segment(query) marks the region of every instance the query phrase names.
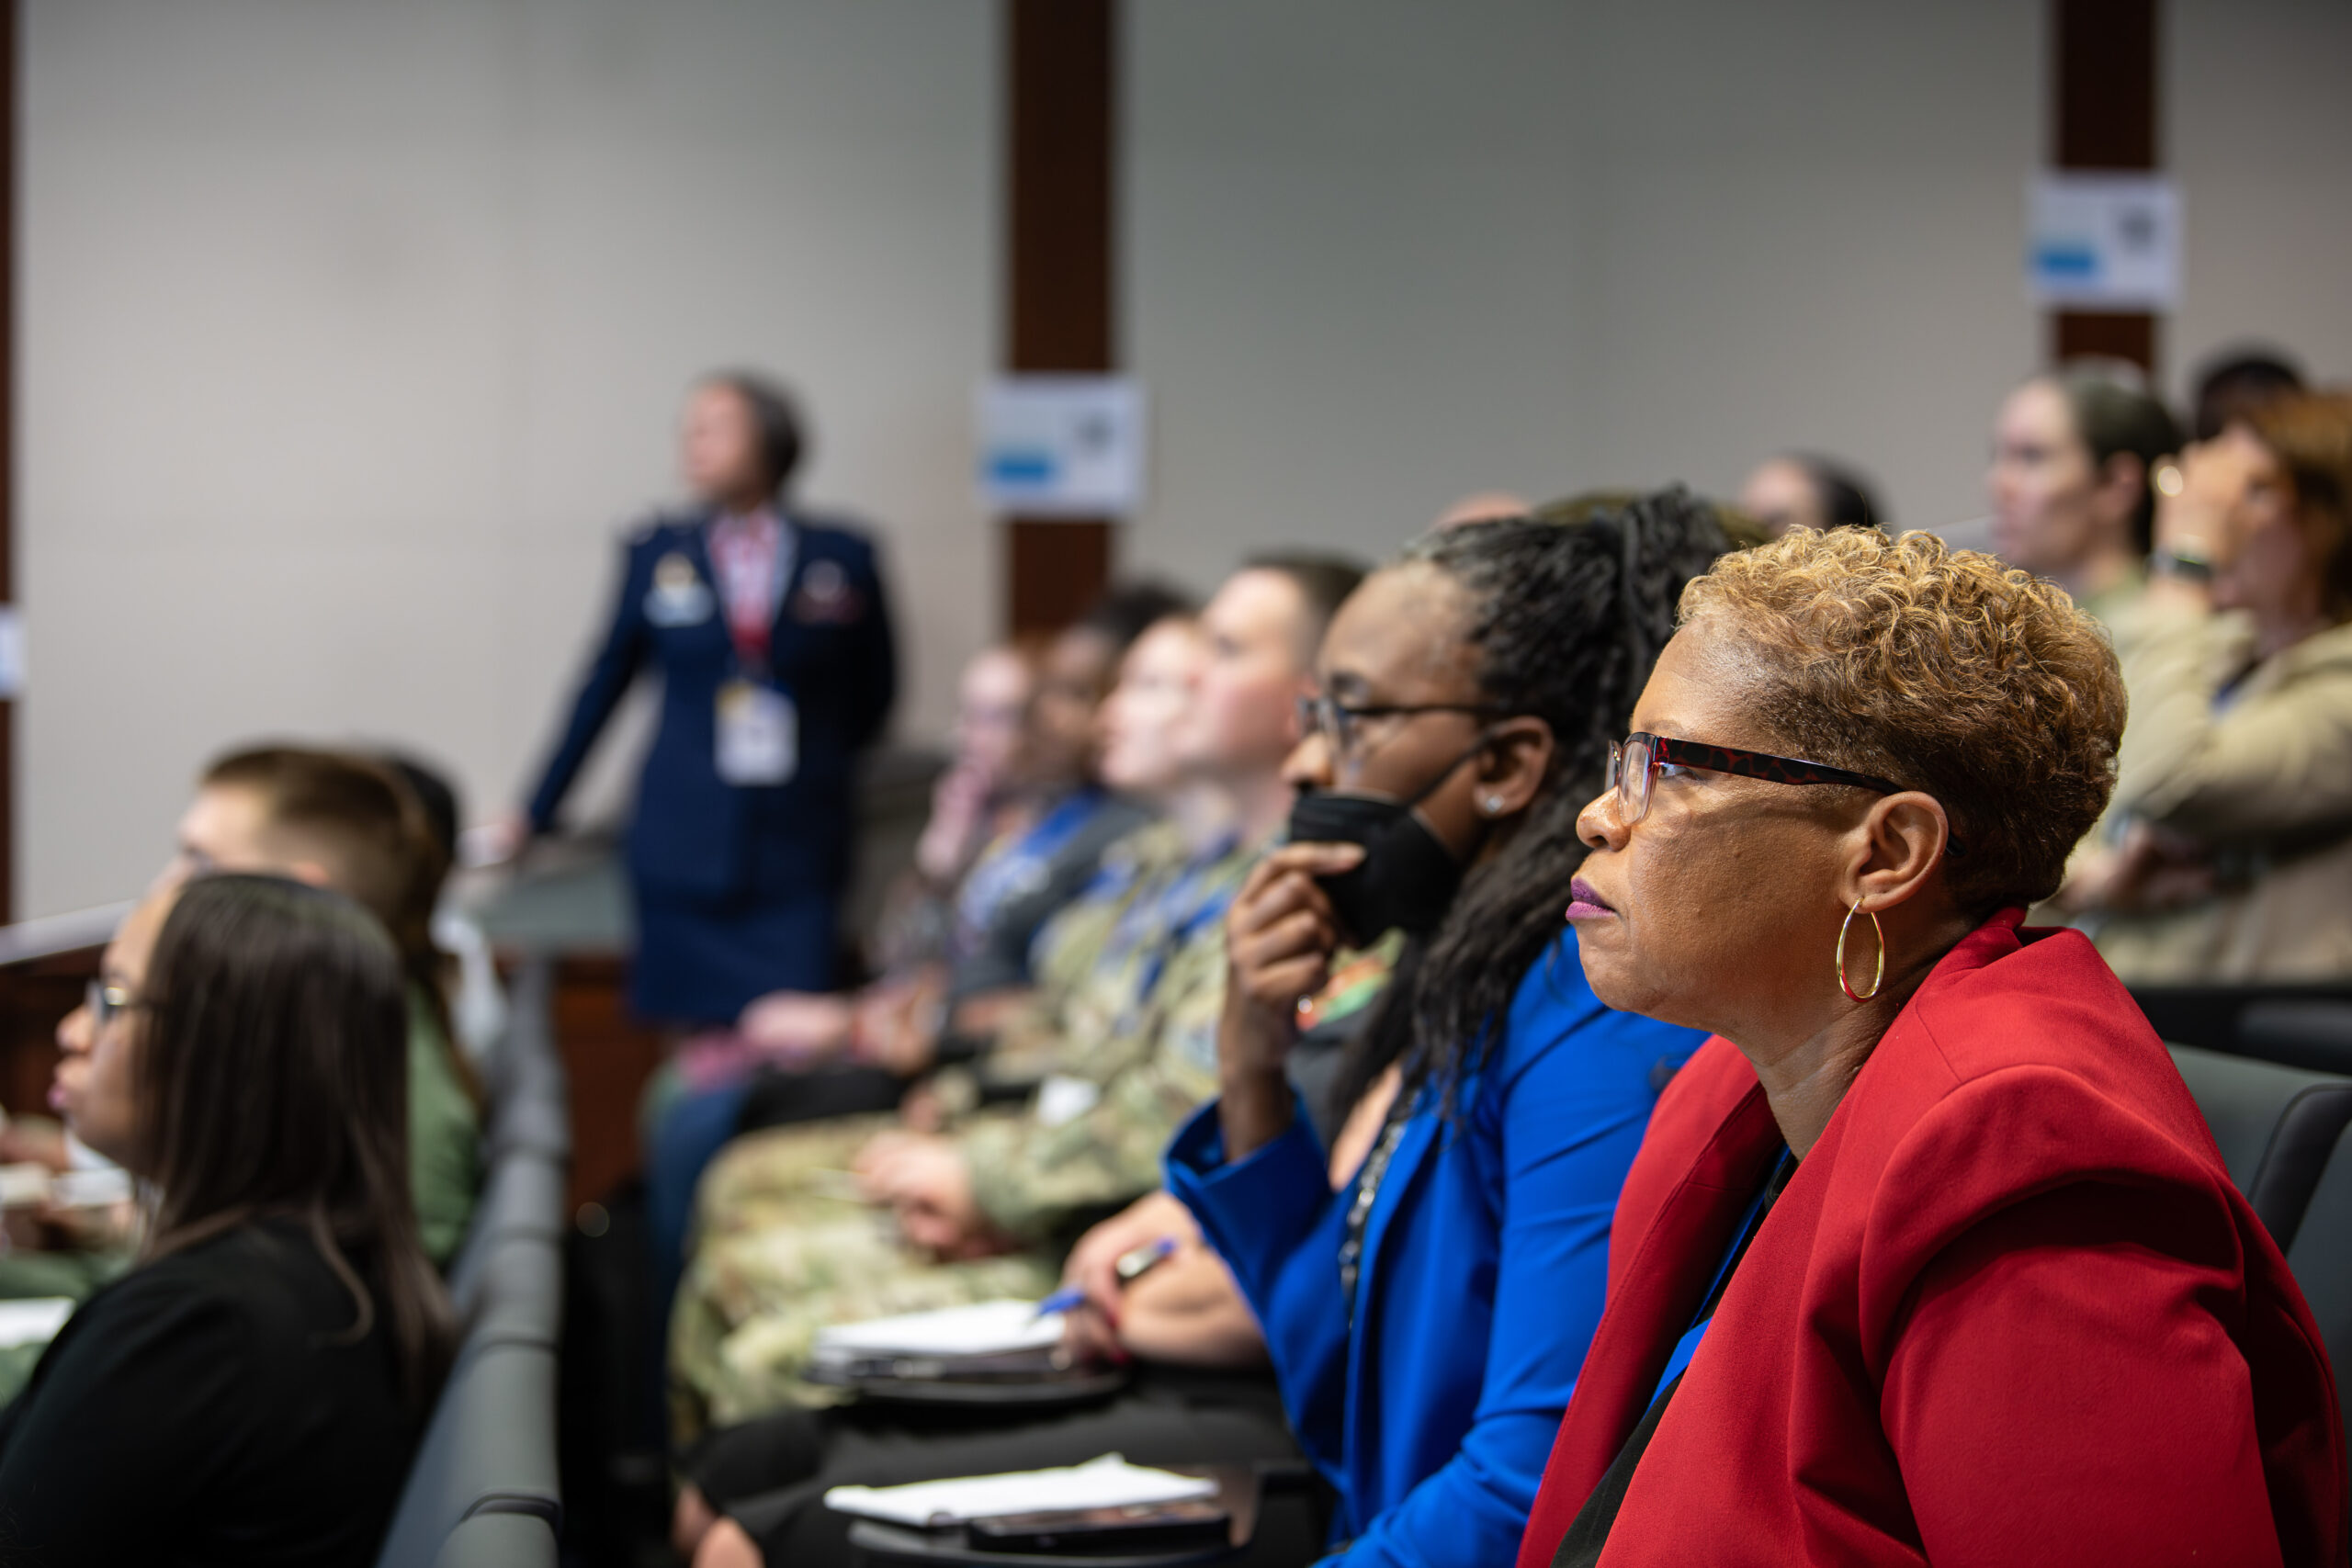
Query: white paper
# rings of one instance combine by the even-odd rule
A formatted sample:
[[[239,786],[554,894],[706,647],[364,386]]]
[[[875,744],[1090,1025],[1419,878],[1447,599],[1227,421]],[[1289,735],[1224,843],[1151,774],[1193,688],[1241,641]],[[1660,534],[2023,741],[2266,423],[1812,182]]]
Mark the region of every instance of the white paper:
[[[978,478],[981,504],[994,511],[1042,516],[1086,517],[1135,513],[1143,502],[1145,466],[1145,409],[1142,389],[1132,378],[1115,376],[1033,375],[998,378],[983,386],[977,399]]]
[[[888,1488],[837,1486],[824,1494],[825,1506],[837,1511],[918,1528],[933,1529],[1017,1514],[1158,1504],[1216,1495],[1214,1481],[1127,1464],[1120,1454],[1107,1454],[1080,1466],[924,1483]]]
[[[2181,290],[2181,210],[2178,188],[2171,179],[2155,175],[2048,173],[2036,176],[2030,188],[2027,264],[2030,292],[2036,304],[2114,310],[2166,310],[2177,306]]]
[[[37,1163],[26,1162],[0,1166],[0,1207],[19,1208],[39,1206],[49,1199],[53,1175],[48,1167]]]
[[[118,1167],[77,1169],[58,1177],[51,1186],[51,1201],[62,1207],[104,1207],[128,1201],[134,1195],[130,1173]]]
[[[816,1359],[827,1362],[865,1356],[932,1357],[993,1354],[1056,1346],[1062,1337],[1062,1319],[1059,1314],[1038,1318],[1035,1302],[999,1301],[837,1325],[820,1330],[812,1346]]]
[[[35,1298],[0,1301],[0,1349],[32,1344],[45,1344],[55,1337],[75,1309],[76,1303],[69,1298]]]

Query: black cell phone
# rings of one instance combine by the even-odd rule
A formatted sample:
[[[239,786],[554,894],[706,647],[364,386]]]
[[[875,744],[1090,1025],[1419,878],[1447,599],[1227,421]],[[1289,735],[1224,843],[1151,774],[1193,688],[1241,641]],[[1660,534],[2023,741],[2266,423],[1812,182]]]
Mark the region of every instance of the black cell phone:
[[[1190,1499],[1166,1503],[1023,1514],[972,1520],[967,1531],[972,1550],[1012,1553],[1061,1553],[1072,1555],[1125,1555],[1223,1543],[1230,1538],[1230,1517],[1226,1508],[1210,1499]]]

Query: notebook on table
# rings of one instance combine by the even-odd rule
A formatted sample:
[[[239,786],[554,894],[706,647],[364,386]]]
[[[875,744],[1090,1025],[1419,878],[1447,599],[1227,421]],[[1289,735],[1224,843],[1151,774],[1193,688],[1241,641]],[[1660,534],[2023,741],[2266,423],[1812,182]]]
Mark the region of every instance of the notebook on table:
[[[828,1327],[818,1334],[804,1377],[818,1383],[857,1389],[865,1397],[931,1403],[1017,1403],[1091,1398],[1124,1384],[1123,1370],[1075,1360],[1063,1346],[1061,1314],[1039,1315],[1035,1302],[998,1301]]]

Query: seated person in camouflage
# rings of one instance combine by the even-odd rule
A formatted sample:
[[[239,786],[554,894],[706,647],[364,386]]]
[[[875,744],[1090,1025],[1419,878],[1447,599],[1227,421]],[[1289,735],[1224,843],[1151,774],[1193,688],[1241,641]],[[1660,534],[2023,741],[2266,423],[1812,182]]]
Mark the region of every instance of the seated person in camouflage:
[[[903,1081],[933,1066],[943,1044],[991,1037],[1029,990],[1031,954],[1044,922],[1088,886],[1107,848],[1150,820],[1149,809],[1107,786],[1100,775],[1099,713],[1128,649],[1149,626],[1189,608],[1168,590],[1144,584],[1114,590],[1083,617],[1048,641],[1023,680],[1012,735],[1000,746],[969,743],[967,730],[992,717],[968,699],[957,726],[957,760],[935,788],[933,816],[911,866],[889,900],[868,955],[880,978],[855,994],[772,993],[748,1005],[739,1024],[742,1037],[781,1062],[767,1070],[771,1081],[812,1063],[845,1061],[879,1067]],[[803,1119],[789,1085],[756,1083],[741,1121],[745,1130]],[[997,649],[983,658],[1012,660],[1013,649]],[[956,823],[967,816],[977,826],[959,834]]]
[[[1037,999],[1001,1048],[1045,1068],[1044,1079],[1023,1109],[967,1115],[949,1136],[837,1126],[756,1135],[723,1155],[704,1183],[699,1251],[677,1298],[672,1333],[673,1411],[680,1437],[825,1394],[798,1379],[817,1329],[830,1324],[1050,1289],[1068,1245],[1083,1227],[1156,1186],[1158,1154],[1177,1123],[1216,1088],[1215,1038],[1223,985],[1222,915],[1253,855],[1285,818],[1290,796],[1279,769],[1296,735],[1295,712],[1324,622],[1355,575],[1317,562],[1245,568],[1208,604],[1192,652],[1156,632],[1136,646],[1107,717],[1106,769],[1115,785],[1130,748],[1164,743],[1182,776],[1167,818],[1107,855],[1102,887],[1050,924]],[[889,1208],[896,1224],[876,1227],[876,1206]]]

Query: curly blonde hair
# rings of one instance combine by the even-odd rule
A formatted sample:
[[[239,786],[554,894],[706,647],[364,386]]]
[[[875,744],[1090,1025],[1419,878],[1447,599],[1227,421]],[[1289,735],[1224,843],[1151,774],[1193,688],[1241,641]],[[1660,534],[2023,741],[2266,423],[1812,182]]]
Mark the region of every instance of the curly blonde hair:
[[[2102,628],[2054,584],[1917,531],[1892,539],[1875,530],[1797,528],[1770,546],[1728,556],[1687,587],[1679,604],[1681,625],[1705,619],[1742,641],[1758,656],[1760,718],[1797,756],[1897,782],[1933,795],[1945,808],[1961,852],[1947,860],[1947,884],[1962,908],[1979,915],[2046,897],[2058,887],[2069,852],[2097,820],[2110,795],[2127,705],[2118,663]]]

